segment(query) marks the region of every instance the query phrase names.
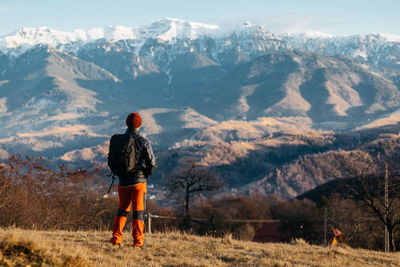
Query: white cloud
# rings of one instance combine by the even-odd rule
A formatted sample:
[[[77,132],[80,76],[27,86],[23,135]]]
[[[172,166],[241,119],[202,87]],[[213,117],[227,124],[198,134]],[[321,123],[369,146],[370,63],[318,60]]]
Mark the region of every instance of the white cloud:
[[[339,16],[332,18],[327,18],[319,16],[289,15],[283,15],[279,16],[256,16],[233,18],[228,20],[214,21],[212,22],[227,30],[247,21],[254,25],[262,25],[266,30],[277,33],[285,32],[290,33],[297,33],[314,32],[325,33],[333,35],[348,35],[354,33],[349,25],[351,25],[350,20],[341,16]]]
[[[302,33],[310,31],[313,31],[337,34],[341,27],[345,26],[346,22],[343,18],[339,18],[332,20],[327,20],[326,18],[322,18],[305,16],[291,16],[288,15],[284,16],[271,17],[257,18],[255,19],[255,23],[263,25],[268,30],[274,32]]]

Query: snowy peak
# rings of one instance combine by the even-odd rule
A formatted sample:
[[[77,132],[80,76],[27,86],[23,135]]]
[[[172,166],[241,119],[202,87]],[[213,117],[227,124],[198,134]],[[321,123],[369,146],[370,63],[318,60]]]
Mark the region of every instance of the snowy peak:
[[[77,29],[71,32],[54,30],[47,27],[32,28],[28,27],[24,27],[6,36],[0,37],[0,51],[9,48],[28,47],[40,44],[54,47],[75,42],[91,42],[100,39],[106,39],[111,41],[128,40],[135,40],[139,43],[143,43],[148,39],[158,39],[167,42],[172,42],[177,39],[186,39],[195,40],[202,36],[219,37],[226,36],[234,32],[240,35],[247,36],[247,35],[256,36],[261,38],[284,39],[288,38],[296,42],[306,42],[309,40],[315,40],[326,41],[333,39],[340,41],[345,41],[358,40],[361,42],[366,42],[375,41],[400,43],[400,36],[391,34],[363,34],[344,37],[333,36],[329,34],[313,31],[309,31],[301,34],[271,33],[259,25],[253,25],[247,21],[232,28],[228,28],[222,29],[218,26],[189,21],[180,19],[168,18],[162,18],[148,25],[131,27],[121,26],[108,26],[103,28],[81,29]]]
[[[240,36],[244,36],[245,38],[250,36],[269,37],[273,36],[273,34],[265,29],[263,26],[259,25],[254,25],[250,22],[248,21],[244,21],[244,22],[228,26],[227,26],[219,31],[219,36],[222,37],[226,37],[234,33]]]
[[[214,35],[220,28],[216,25],[211,25],[200,23],[177,19],[169,18],[165,18],[156,21],[149,26],[142,27],[141,32],[144,36],[142,37],[146,38],[160,39],[164,41],[170,41],[176,39],[180,39],[187,38],[193,40],[198,38],[203,35]]]
[[[301,34],[275,33],[268,31],[259,25],[253,25],[247,21],[238,25],[234,25],[222,29],[218,26],[171,18],[163,18],[148,25],[131,27],[117,26],[110,26],[85,30],[79,29],[69,32],[53,30],[47,27],[33,28],[23,28],[7,36],[0,38],[0,51],[11,59],[17,57],[36,45],[47,45],[74,55],[78,55],[80,50],[88,44],[96,43],[102,39],[116,44],[120,49],[132,53],[160,66],[166,71],[169,69],[168,62],[180,55],[190,52],[204,55],[216,62],[234,62],[247,58],[251,59],[269,52],[295,50],[320,53],[331,56],[341,55],[362,60],[372,64],[396,69],[400,69],[400,36],[389,34],[362,34],[343,37],[312,31],[306,32]],[[237,57],[234,61],[232,56]]]
[[[9,35],[0,38],[0,48],[16,48],[22,46],[31,46],[40,44],[55,47],[59,45],[77,42],[89,42],[101,39],[106,39],[112,41],[127,40],[125,39],[143,41],[150,38],[156,39],[160,39],[164,41],[170,41],[181,38],[188,38],[192,40],[204,35],[209,35],[214,33],[220,29],[215,25],[210,25],[194,22],[169,18],[158,20],[152,24],[139,27],[109,26],[102,28],[94,28],[86,30],[78,29],[71,32],[54,30],[47,27],[32,28],[28,27],[24,27]]]
[[[46,27],[33,28],[25,27],[18,30],[14,33],[8,36],[6,36],[0,39],[0,46],[4,48],[15,48],[24,45],[29,45],[31,46],[39,44],[47,45],[55,47],[61,44],[65,44],[75,42],[89,42],[104,38],[110,40],[135,39],[135,36],[133,28],[120,26],[110,26],[103,28],[95,28],[87,30],[78,29],[71,32],[53,30],[53,29]]]
[[[98,35],[96,39],[104,39],[116,41],[120,40],[131,39],[137,39],[137,30],[136,28],[121,26],[113,26],[111,25],[104,28],[92,29],[88,30],[89,33],[93,34],[97,32]]]
[[[333,36],[329,34],[321,32],[315,31],[307,31],[304,33],[299,34],[295,35],[298,36],[304,39],[325,39],[332,38]]]
[[[379,34],[379,36],[380,36],[386,40],[386,41],[391,42],[400,42],[400,35],[388,34]]]

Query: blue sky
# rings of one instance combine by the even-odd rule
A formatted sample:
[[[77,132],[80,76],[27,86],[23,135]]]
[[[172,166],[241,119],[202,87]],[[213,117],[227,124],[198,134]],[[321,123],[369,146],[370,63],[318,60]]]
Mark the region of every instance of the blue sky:
[[[198,1],[184,0],[96,0],[70,0],[66,1],[56,0],[0,0],[0,37],[24,26],[29,27],[47,26],[60,30],[84,29],[112,25],[134,26],[147,24],[159,18],[170,17],[190,20],[209,24],[226,25],[242,22],[247,20],[255,24],[260,24],[272,31],[301,32],[312,30],[338,35],[348,35],[358,33],[390,33],[400,35],[400,0],[394,0],[290,0],[275,1],[263,0],[204,0]]]

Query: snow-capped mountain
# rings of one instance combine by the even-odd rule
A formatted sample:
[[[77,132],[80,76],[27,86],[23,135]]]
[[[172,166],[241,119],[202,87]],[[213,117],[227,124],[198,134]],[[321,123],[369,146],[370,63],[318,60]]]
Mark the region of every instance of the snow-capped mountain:
[[[105,39],[113,41],[126,40],[145,40],[150,38],[155,39],[159,39],[165,41],[171,41],[175,39],[196,39],[202,35],[212,34],[220,30],[219,26],[187,21],[176,19],[166,18],[168,19],[161,19],[147,26],[126,27],[124,26],[110,26],[103,28],[95,28],[86,30],[78,29],[71,32],[59,31],[51,29],[47,27],[32,28],[26,27],[20,29],[15,32],[1,38],[1,47],[14,48],[23,45],[33,45],[42,44],[55,47],[59,45],[75,42],[91,42],[100,39]]]
[[[315,32],[308,32],[301,34],[273,33],[268,31],[261,26],[253,25],[247,22],[233,29],[225,30],[216,25],[210,25],[177,19],[165,18],[148,25],[131,27],[121,26],[110,26],[102,28],[96,28],[85,30],[80,29],[69,32],[53,30],[47,27],[33,28],[22,28],[13,33],[0,38],[0,52],[14,57],[19,56],[29,49],[36,45],[45,45],[75,54],[86,45],[101,40],[107,40],[114,43],[123,43],[123,48],[156,63],[160,63],[158,58],[174,56],[190,51],[208,56],[218,63],[222,60],[218,56],[227,51],[233,51],[244,56],[253,58],[266,52],[288,50],[297,50],[320,53],[332,56],[342,55],[348,57],[356,58],[373,64],[400,69],[400,36],[388,34],[380,34],[356,35],[344,37]]]
[[[47,45],[55,48],[66,49],[70,51],[75,51],[85,44],[97,41],[97,40],[104,39],[114,42],[122,40],[127,40],[134,41],[137,48],[148,39],[156,39],[165,42],[171,42],[178,39],[188,39],[192,40],[196,39],[200,36],[211,34],[211,35],[218,31],[219,27],[215,25],[209,25],[176,19],[166,18],[168,19],[161,19],[149,25],[140,27],[110,26],[102,28],[95,28],[86,30],[78,29],[71,32],[53,30],[47,27],[32,28],[26,27],[20,29],[6,36],[0,37],[0,49],[4,52],[17,52],[13,55],[20,55],[28,49],[36,45]]]
[[[339,37],[313,32],[295,35],[271,33],[262,27],[247,22],[231,30],[224,30],[217,26],[174,19],[161,19],[149,25],[133,27],[112,26],[103,28],[63,32],[45,28],[24,28],[0,38],[0,158],[6,158],[8,154],[34,154],[80,166],[105,162],[108,139],[113,133],[125,131],[124,119],[131,111],[139,111],[143,118],[143,132],[152,142],[157,153],[169,163],[170,158],[176,160],[182,156],[197,156],[205,163],[222,169],[246,163],[248,155],[268,154],[270,147],[290,141],[302,146],[307,144],[302,137],[294,141],[281,134],[319,136],[327,131],[338,131],[367,128],[400,122],[400,42],[399,37],[381,34]],[[263,167],[232,179],[232,184],[245,184],[266,176],[266,172],[272,166],[260,163]]]

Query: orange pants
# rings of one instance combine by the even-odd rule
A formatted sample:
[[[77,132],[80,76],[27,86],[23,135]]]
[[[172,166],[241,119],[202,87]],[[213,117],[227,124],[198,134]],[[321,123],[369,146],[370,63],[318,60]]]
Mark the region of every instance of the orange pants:
[[[144,213],[144,209],[145,193],[147,193],[147,182],[128,187],[122,187],[118,186],[119,200],[119,208],[114,221],[113,228],[113,232],[111,240],[112,243],[121,243],[123,236],[122,232],[124,227],[126,223],[127,218],[132,206],[133,215],[132,226],[133,246],[142,246],[144,239],[144,232],[145,226],[143,217]]]

